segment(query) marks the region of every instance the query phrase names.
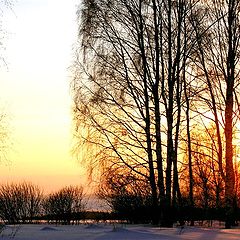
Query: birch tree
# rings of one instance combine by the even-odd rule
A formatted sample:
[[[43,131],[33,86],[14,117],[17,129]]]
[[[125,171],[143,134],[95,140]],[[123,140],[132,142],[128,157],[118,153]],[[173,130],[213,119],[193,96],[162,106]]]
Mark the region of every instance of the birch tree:
[[[79,138],[80,147],[91,146],[92,150],[88,157],[91,167],[97,162],[102,170],[114,168],[120,168],[146,179],[151,189],[153,221],[155,224],[160,220],[162,225],[171,225],[173,221],[172,207],[181,204],[181,193],[178,178],[178,156],[179,136],[183,119],[182,109],[183,83],[184,73],[193,49],[194,43],[191,38],[190,9],[194,7],[194,2],[183,0],[174,1],[166,0],[159,1],[151,0],[127,1],[123,0],[107,1],[89,0],[91,1],[83,1],[79,8],[79,37],[80,45],[74,66],[74,78],[72,86],[75,105],[74,112],[76,127],[76,134]],[[91,162],[90,155],[93,157]]]
[[[216,129],[218,154],[218,162],[219,166],[218,170],[222,177],[225,183],[225,192],[226,228],[231,227],[234,223],[233,214],[235,202],[235,179],[233,161],[233,130],[234,126],[239,119],[239,103],[238,99],[239,85],[239,41],[240,37],[239,24],[239,13],[240,7],[239,1],[232,0],[228,1],[217,1],[213,0],[202,3],[203,12],[195,14],[194,25],[198,47],[198,55],[199,63],[198,68],[201,78],[206,82],[206,93],[210,97],[202,96],[207,106],[206,108],[214,114],[212,119],[215,124]],[[225,136],[224,142],[222,141],[220,133],[222,128]]]

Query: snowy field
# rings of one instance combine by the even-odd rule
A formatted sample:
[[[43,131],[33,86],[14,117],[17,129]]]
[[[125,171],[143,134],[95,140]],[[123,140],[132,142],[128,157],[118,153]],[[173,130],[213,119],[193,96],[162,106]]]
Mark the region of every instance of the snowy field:
[[[198,240],[202,239],[211,240],[215,240],[220,239],[224,240],[229,239],[240,239],[240,229],[233,229],[229,230],[192,227],[185,227],[180,235],[180,228],[173,228],[169,229],[163,228],[156,228],[148,226],[134,225],[129,225],[125,226],[119,225],[115,226],[111,225],[96,224],[84,225],[67,226],[45,225],[39,225],[34,225],[6,226],[0,234],[0,239],[5,240],[9,239],[24,240],[95,240],[128,240],[132,239],[137,240],[149,240],[153,239],[166,240],[185,239]]]

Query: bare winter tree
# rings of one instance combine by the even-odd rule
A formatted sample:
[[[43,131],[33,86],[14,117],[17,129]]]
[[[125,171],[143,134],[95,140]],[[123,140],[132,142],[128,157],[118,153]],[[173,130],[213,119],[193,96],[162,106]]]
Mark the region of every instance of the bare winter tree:
[[[13,11],[13,7],[15,2],[15,0],[0,0],[0,63],[2,68],[2,66],[6,67],[7,65],[7,61],[4,55],[5,55],[5,50],[7,46],[8,33],[7,29],[6,24],[3,19],[4,15],[5,14],[9,11]]]
[[[188,1],[184,0],[172,1],[146,1],[142,0],[130,2],[124,0],[108,1],[90,0],[92,1],[83,1],[79,8],[80,24],[79,37],[81,45],[74,66],[74,73],[73,88],[75,104],[75,116],[77,131],[81,146],[94,147],[88,157],[92,154],[93,160],[89,160],[92,168],[97,161],[104,170],[117,166],[145,178],[151,189],[152,201],[153,222],[156,223],[161,219],[163,225],[171,225],[173,220],[170,212],[172,207],[181,204],[181,195],[178,177],[178,156],[179,136],[183,119],[182,108],[184,82],[187,78],[185,72],[189,63],[195,41],[191,41],[193,29],[189,23],[192,9],[198,1]]]
[[[3,185],[0,186],[0,216],[3,221],[6,221],[11,224],[28,221],[32,221],[34,217],[38,216],[41,213],[42,194],[41,190],[36,186],[30,183],[25,183],[13,184],[15,183]]]
[[[56,192],[49,195],[45,198],[43,206],[45,214],[51,218],[52,219],[66,224],[70,224],[70,221],[75,219],[76,215],[82,213],[84,208],[83,199],[83,188],[78,186],[68,186],[70,187],[65,187]]]
[[[127,219],[131,223],[149,222],[151,219],[151,190],[149,185],[144,179],[140,179],[138,176],[124,172],[120,169],[113,170],[105,172],[105,176],[103,176],[101,186],[98,192],[98,196],[102,199],[106,201],[111,208],[112,212],[116,214],[116,218]]]
[[[239,13],[240,5],[239,1],[232,0],[228,1],[217,1],[213,0],[202,3],[202,8],[195,12],[193,21],[198,45],[198,60],[199,58],[198,72],[206,84],[206,92],[209,97],[203,96],[209,112],[213,112],[213,120],[216,127],[218,153],[219,172],[225,181],[225,195],[226,225],[227,228],[234,224],[233,216],[235,201],[235,179],[233,161],[233,131],[234,125],[239,119],[239,103],[238,99],[239,85],[239,52],[240,48],[239,43],[240,38],[239,23]],[[221,128],[223,128],[225,134],[224,145],[220,137]],[[223,168],[223,157],[225,157],[225,163]]]
[[[7,159],[7,154],[9,150],[11,145],[9,139],[10,133],[8,123],[9,125],[9,120],[5,109],[1,107],[0,110],[0,162],[1,162]],[[3,16],[6,11],[13,8],[13,5],[14,1],[10,0],[0,0],[0,67],[1,67],[3,63],[4,67],[6,67],[6,60],[4,55],[4,51],[6,48],[7,43],[6,41],[8,34],[4,26]]]

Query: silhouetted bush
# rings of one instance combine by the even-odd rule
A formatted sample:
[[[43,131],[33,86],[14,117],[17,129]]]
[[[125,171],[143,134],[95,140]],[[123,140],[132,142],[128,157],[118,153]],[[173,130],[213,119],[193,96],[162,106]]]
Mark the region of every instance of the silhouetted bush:
[[[104,177],[99,190],[98,195],[100,198],[106,200],[112,211],[117,219],[126,220],[131,223],[142,223],[151,222],[152,214],[158,214],[158,210],[156,205],[155,213],[152,212],[151,194],[149,184],[142,179],[137,178],[133,175],[128,173],[121,173],[118,169],[112,172],[110,170]]]
[[[14,184],[16,183],[1,185],[0,188],[0,216],[3,221],[6,221],[11,224],[18,223],[19,221],[24,222],[29,221],[31,222],[35,216],[40,215],[41,209],[42,193],[38,186],[33,185],[32,183],[25,183]]]
[[[68,186],[70,187],[65,187],[58,191],[47,196],[44,201],[43,206],[45,215],[48,216],[48,220],[54,220],[59,223],[68,224],[69,224],[71,220],[77,220],[81,218],[81,214],[84,208],[83,201],[83,188],[78,186]]]

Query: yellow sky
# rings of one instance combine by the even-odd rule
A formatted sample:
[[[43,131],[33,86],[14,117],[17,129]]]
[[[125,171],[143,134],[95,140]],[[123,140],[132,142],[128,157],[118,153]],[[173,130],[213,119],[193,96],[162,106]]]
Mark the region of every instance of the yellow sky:
[[[81,166],[71,155],[71,143],[72,139],[70,106],[71,102],[69,87],[70,73],[67,69],[71,62],[73,44],[76,39],[77,25],[75,16],[77,0],[18,0],[13,7],[13,11],[8,10],[4,12],[3,21],[3,26],[8,32],[8,38],[5,42],[6,49],[4,55],[8,68],[1,64],[0,75],[0,105],[4,108],[10,119],[9,123],[11,133],[10,137],[13,144],[13,150],[8,155],[9,161],[0,164],[0,182],[22,180],[29,180],[40,185],[47,191],[59,188],[65,185],[83,183],[84,175]]]

